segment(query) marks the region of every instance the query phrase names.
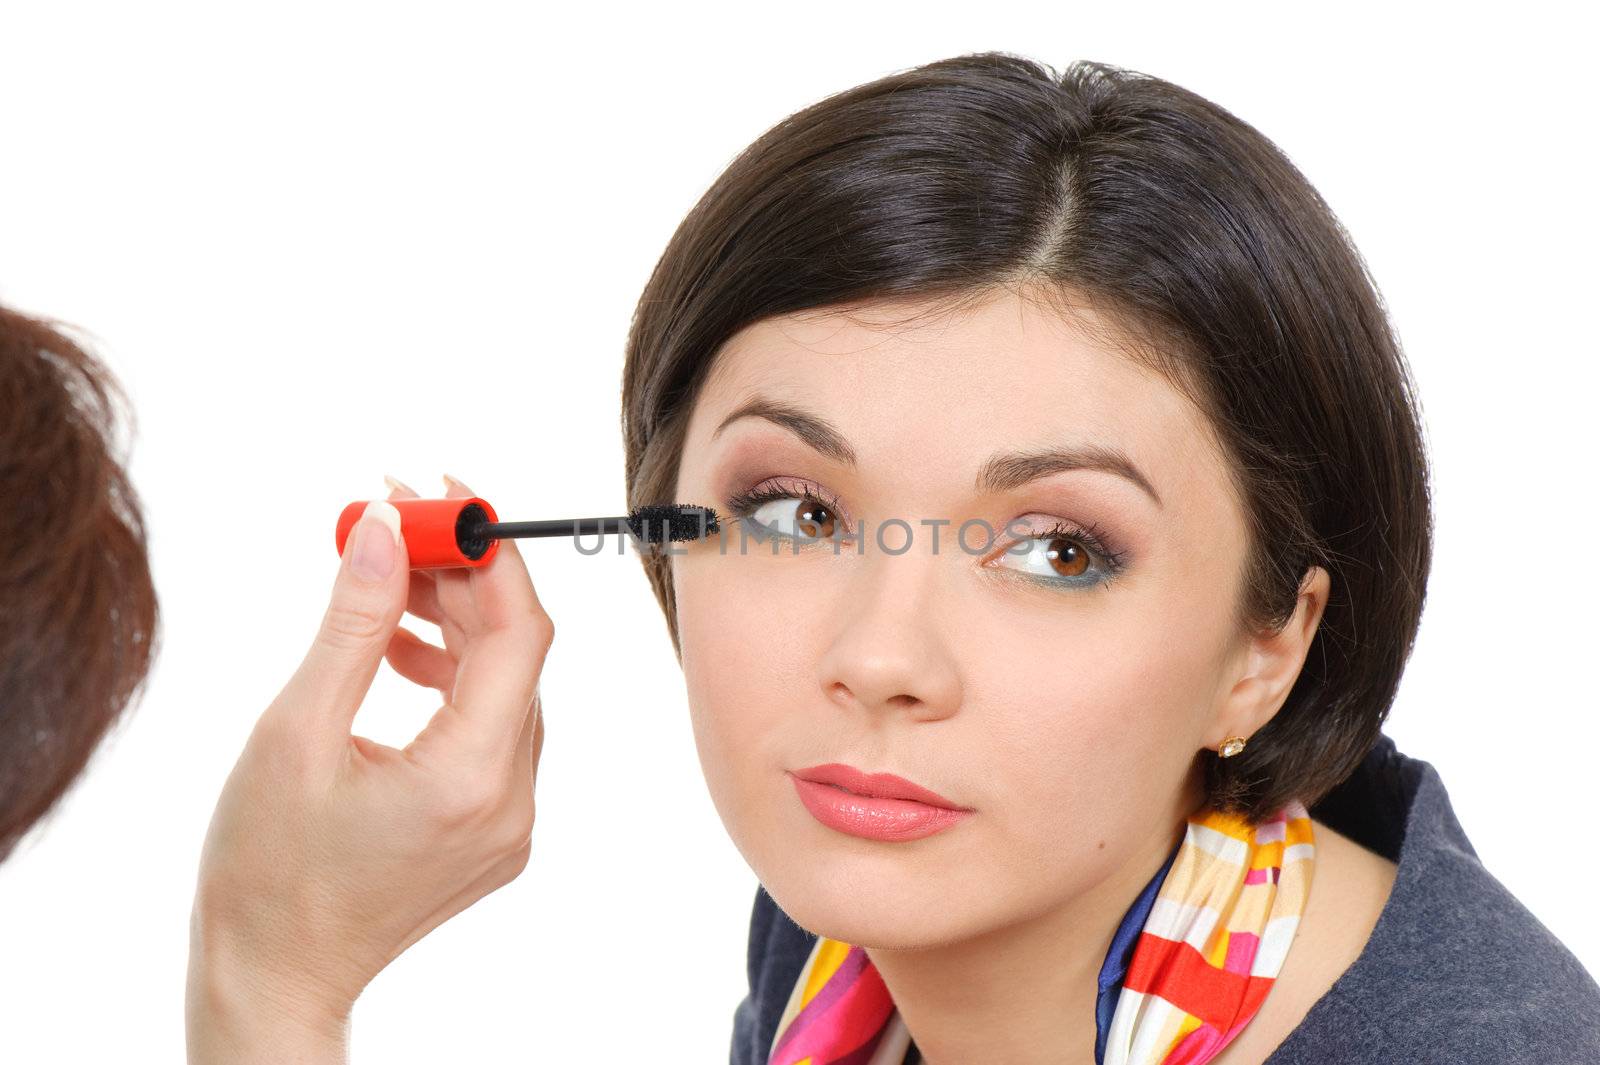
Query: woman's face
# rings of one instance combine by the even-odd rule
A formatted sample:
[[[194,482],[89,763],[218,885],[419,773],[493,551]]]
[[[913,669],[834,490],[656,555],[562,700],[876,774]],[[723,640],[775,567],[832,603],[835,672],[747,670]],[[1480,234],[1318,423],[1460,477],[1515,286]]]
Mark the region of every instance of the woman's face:
[[[1238,675],[1242,643],[1230,626],[1247,544],[1243,514],[1199,412],[1169,384],[1096,343],[1047,307],[1007,292],[972,310],[893,328],[871,310],[789,316],[757,323],[728,340],[692,414],[675,500],[714,506],[725,518],[723,536],[679,546],[672,562],[683,666],[698,753],[713,800],[736,846],[780,906],[811,931],[867,946],[907,947],[962,938],[1032,916],[1114,879],[1135,857],[1165,856],[1179,822],[1201,802],[1195,752],[1220,740],[1218,711]],[[974,811],[949,829],[912,841],[878,842],[825,826],[803,804],[791,772],[826,762],[900,775]],[[798,421],[733,413],[756,399],[812,420]],[[754,489],[773,496],[740,521],[729,502]],[[738,535],[759,521],[781,535],[764,541]]]

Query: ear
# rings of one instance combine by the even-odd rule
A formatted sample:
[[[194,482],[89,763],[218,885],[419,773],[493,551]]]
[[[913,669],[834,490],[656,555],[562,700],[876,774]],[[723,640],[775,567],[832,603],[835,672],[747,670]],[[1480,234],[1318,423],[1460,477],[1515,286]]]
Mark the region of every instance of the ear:
[[[1299,675],[1328,601],[1331,579],[1326,569],[1312,565],[1302,580],[1294,614],[1280,631],[1262,633],[1249,637],[1243,652],[1241,672],[1219,711],[1214,726],[1216,734],[1208,739],[1207,746],[1215,751],[1228,737],[1239,736],[1247,739],[1268,722],[1280,709]]]

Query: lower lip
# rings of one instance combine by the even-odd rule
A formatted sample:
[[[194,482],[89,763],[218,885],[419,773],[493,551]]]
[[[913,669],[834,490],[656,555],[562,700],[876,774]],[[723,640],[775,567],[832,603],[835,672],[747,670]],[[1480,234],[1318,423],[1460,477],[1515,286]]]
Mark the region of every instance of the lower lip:
[[[910,800],[860,796],[830,785],[795,777],[794,784],[801,801],[819,822],[844,833],[873,840],[895,842],[919,839],[942,831],[967,818],[973,811],[948,809]]]

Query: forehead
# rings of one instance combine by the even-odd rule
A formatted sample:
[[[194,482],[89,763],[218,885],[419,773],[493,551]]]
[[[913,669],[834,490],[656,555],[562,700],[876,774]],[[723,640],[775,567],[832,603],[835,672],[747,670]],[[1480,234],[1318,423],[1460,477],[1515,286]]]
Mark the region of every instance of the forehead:
[[[861,304],[845,309],[820,309],[762,320],[733,335],[724,345],[698,399],[689,430],[690,454],[705,447],[723,418],[756,395],[795,405],[831,421],[851,442],[865,467],[881,461],[969,476],[995,449],[1045,448],[1087,443],[1115,447],[1127,452],[1163,493],[1198,478],[1209,486],[1223,471],[1201,412],[1162,376],[1130,358],[1108,341],[1109,325],[1084,306],[1066,316],[1048,303],[1009,292],[947,311],[932,303]],[[751,432],[782,434],[783,430],[755,419],[743,419],[722,432],[717,442]]]

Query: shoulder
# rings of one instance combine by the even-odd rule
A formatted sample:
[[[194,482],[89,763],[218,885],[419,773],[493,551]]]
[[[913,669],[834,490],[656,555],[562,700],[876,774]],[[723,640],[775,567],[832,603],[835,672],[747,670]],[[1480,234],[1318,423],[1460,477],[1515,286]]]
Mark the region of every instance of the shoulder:
[[[1571,952],[1482,864],[1455,818],[1437,771],[1425,763],[1408,760],[1416,770],[1405,825],[1405,836],[1390,896],[1359,956],[1268,1060],[1272,1065],[1400,1060],[1423,1063],[1600,1062],[1600,987]]]
[[[764,1065],[781,1016],[798,975],[818,938],[797,924],[777,905],[764,888],[758,885],[751,912],[747,959],[748,992],[735,1010],[730,1065]]]

